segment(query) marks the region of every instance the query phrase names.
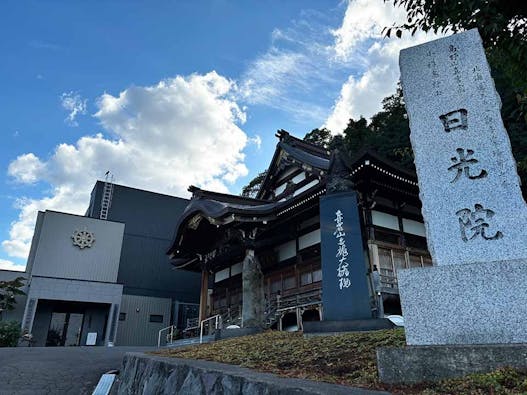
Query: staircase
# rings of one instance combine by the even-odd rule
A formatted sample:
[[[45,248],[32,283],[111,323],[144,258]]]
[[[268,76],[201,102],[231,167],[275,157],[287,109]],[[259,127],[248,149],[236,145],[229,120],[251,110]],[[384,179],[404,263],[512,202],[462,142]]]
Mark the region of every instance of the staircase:
[[[166,348],[171,348],[182,347],[196,344],[200,344],[200,337],[198,336],[199,337],[195,337],[189,338],[176,340],[172,342],[166,344]],[[212,334],[211,335],[207,335],[202,337],[202,343],[207,343],[212,342],[215,340],[215,336],[216,335]]]
[[[222,320],[224,327],[226,327],[230,325],[236,325],[241,327],[241,312],[240,305],[236,307],[230,308],[226,311],[221,314]]]
[[[279,299],[277,298],[266,302],[265,312],[264,319],[264,325],[266,329],[268,329],[272,327],[275,323],[277,323],[280,318],[281,314],[278,310],[279,303]]]

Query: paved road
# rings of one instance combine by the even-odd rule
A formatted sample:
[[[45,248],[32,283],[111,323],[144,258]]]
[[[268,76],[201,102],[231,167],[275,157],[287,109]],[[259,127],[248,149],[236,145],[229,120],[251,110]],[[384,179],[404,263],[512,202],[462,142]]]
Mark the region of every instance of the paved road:
[[[120,369],[123,355],[127,352],[148,350],[153,348],[129,347],[115,347],[111,348],[103,347],[20,347],[16,348],[0,348],[0,395],[55,395],[70,394],[74,395],[91,394],[102,374],[112,369]]]

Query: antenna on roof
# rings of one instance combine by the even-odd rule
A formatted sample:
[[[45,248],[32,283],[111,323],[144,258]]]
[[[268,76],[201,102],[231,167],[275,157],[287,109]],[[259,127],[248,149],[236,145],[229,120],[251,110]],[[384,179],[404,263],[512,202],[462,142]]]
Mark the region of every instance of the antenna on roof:
[[[101,201],[100,220],[107,220],[109,210],[111,206],[112,199],[113,193],[113,183],[114,177],[112,173],[108,170],[105,174],[105,181]]]

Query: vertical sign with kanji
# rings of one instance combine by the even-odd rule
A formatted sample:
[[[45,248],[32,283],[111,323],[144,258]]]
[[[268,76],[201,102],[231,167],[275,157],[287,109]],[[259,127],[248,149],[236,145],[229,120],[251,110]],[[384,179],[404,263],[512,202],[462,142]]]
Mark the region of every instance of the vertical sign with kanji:
[[[322,294],[324,309],[324,321],[364,319],[372,318],[366,266],[357,199],[355,192],[346,192],[327,196],[320,198],[321,254],[323,279],[322,284]]]
[[[401,51],[400,62],[402,86],[411,129],[411,140],[418,177],[422,210],[427,232],[427,240],[434,264],[439,265],[463,264],[525,258],[527,254],[527,209],[521,193],[515,160],[512,155],[510,142],[500,115],[501,101],[495,89],[478,31],[474,29],[469,31]]]

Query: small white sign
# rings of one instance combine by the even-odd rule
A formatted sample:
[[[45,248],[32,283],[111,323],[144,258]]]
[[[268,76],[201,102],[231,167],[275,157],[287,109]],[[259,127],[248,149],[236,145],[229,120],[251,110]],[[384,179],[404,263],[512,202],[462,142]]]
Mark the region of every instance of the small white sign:
[[[87,334],[86,345],[88,346],[92,346],[96,345],[97,336],[97,332],[90,332]]]

